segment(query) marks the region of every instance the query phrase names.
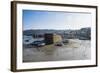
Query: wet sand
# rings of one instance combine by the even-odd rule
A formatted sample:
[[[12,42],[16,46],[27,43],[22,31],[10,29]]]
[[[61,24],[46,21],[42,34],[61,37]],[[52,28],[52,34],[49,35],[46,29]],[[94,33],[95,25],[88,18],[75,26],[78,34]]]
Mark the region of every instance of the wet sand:
[[[69,43],[66,44],[62,46],[58,46],[50,45],[36,48],[32,47],[33,48],[23,48],[23,62],[34,62],[49,61],[55,61],[70,60],[84,60],[91,59],[91,41],[89,40],[83,40],[73,39],[69,39]]]

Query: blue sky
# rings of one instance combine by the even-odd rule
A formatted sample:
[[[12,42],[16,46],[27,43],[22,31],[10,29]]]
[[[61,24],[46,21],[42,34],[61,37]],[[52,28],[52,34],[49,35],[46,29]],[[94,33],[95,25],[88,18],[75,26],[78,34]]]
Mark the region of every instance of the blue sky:
[[[72,12],[74,13],[70,12],[61,12],[47,11],[42,11],[28,10],[23,10],[23,30],[36,29],[56,29],[61,30],[66,29],[64,30],[71,29],[80,29],[86,27],[91,27],[91,22],[92,24],[91,20],[92,22],[91,18],[92,18],[90,13],[76,13]]]

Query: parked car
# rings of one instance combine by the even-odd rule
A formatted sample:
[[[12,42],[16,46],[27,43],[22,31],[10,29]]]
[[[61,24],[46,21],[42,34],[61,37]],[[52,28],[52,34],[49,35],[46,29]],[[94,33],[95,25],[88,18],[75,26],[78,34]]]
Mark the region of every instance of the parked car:
[[[44,46],[45,45],[44,41],[33,41],[35,42],[31,43],[32,46],[41,47],[39,46]]]
[[[56,42],[55,46],[61,46],[65,45],[61,42],[57,43]]]

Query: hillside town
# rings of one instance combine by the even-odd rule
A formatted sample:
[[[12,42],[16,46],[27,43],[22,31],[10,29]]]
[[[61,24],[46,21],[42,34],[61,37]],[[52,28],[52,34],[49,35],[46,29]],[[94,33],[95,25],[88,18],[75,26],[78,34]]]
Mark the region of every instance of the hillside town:
[[[91,40],[91,29],[89,28],[83,28],[79,30],[27,30],[23,31],[23,44],[25,45],[26,43],[26,45],[30,44],[35,41],[44,41],[42,40],[46,41],[44,40],[45,38],[45,34],[51,34],[52,37],[54,33],[55,34],[58,35],[62,38],[62,42],[63,41],[67,39],[74,39],[87,40]],[[46,38],[49,39],[51,38]],[[50,40],[49,41],[50,43]]]

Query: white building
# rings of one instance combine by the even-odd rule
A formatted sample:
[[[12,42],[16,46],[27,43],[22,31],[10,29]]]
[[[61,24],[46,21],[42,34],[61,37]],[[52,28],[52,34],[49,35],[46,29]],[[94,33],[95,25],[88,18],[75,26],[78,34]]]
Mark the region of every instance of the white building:
[[[32,36],[28,36],[24,35],[23,38],[23,44],[27,44],[26,45],[30,44],[35,41],[41,41],[45,39],[43,38],[33,38]]]
[[[24,35],[23,38],[23,44],[29,44],[33,42],[34,40],[32,36],[28,36]]]

